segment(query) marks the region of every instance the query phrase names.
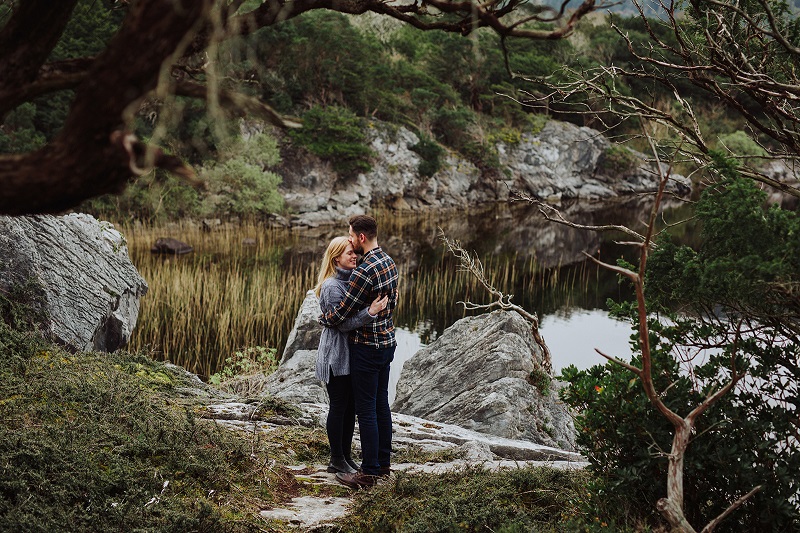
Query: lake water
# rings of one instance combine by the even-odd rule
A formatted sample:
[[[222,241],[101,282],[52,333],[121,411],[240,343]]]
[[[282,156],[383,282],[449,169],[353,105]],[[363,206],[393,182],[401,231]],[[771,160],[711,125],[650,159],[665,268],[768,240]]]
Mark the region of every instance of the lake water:
[[[632,355],[630,337],[633,332],[630,324],[608,317],[606,301],[609,297],[618,300],[630,298],[630,290],[619,284],[615,275],[587,259],[584,253],[588,253],[611,264],[624,255],[631,260],[631,250],[616,244],[622,234],[586,232],[546,221],[534,210],[524,206],[503,207],[485,211],[459,214],[454,222],[452,217],[396,224],[379,243],[394,256],[406,279],[401,279],[401,301],[396,318],[398,346],[390,375],[390,402],[405,362],[421,348],[433,342],[444,329],[466,314],[458,300],[488,303],[488,293],[472,281],[469,274],[457,271],[455,259],[442,249],[440,234],[458,239],[464,248],[474,252],[482,261],[498,289],[515,295],[514,302],[539,315],[541,332],[551,352],[554,372],[558,375],[562,369],[570,365],[583,369],[606,361],[595,349],[624,360]],[[575,204],[565,208],[570,220],[583,224],[625,224],[635,228],[648,216],[649,205],[641,203],[598,205]],[[682,210],[665,212],[666,219],[674,220],[685,215]]]
[[[630,357],[630,327],[606,316],[607,300],[625,301],[632,297],[630,287],[619,283],[616,275],[587,259],[587,254],[613,265],[621,256],[633,261],[634,250],[615,241],[632,239],[618,232],[601,233],[575,229],[545,220],[535,207],[524,204],[501,204],[478,209],[400,216],[395,213],[377,213],[380,245],[394,258],[400,271],[399,302],[395,315],[398,345],[391,376],[393,389],[405,362],[422,347],[430,344],[450,325],[475,311],[466,312],[460,301],[489,304],[491,294],[470,274],[459,271],[458,260],[444,247],[442,236],[455,240],[482,262],[491,284],[525,309],[539,315],[541,332],[552,354],[553,369],[557,372],[571,364],[583,369],[605,361],[594,349],[622,358]],[[274,347],[281,353],[305,294],[315,283],[319,261],[331,237],[346,234],[346,220],[339,226],[279,230],[253,226],[229,227],[224,231],[202,232],[191,226],[152,228],[130,228],[126,233],[134,262],[150,285],[132,342],[133,348],[146,348],[157,358],[167,359],[205,377],[219,371],[233,352],[255,346]],[[582,225],[618,224],[640,231],[651,209],[644,199],[631,199],[612,203],[577,203],[559,206],[566,219]],[[154,257],[149,248],[156,237],[173,237],[193,244],[195,252],[181,257]],[[664,211],[665,224],[687,217],[681,208]],[[685,240],[692,230],[683,230]]]

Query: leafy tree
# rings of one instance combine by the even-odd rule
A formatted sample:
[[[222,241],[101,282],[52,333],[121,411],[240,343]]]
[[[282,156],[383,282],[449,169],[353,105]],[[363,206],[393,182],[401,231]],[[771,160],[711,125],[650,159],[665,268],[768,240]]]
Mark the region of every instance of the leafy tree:
[[[644,515],[655,522],[657,507],[672,526],[693,532],[691,524],[708,524],[703,531],[789,531],[800,523],[796,472],[800,465],[800,446],[796,438],[799,383],[798,300],[796,288],[800,278],[800,255],[791,237],[800,229],[800,216],[775,207],[763,208],[764,194],[749,181],[741,178],[728,159],[716,154],[716,165],[726,180],[705,191],[696,210],[703,231],[699,249],[676,245],[663,235],[646,264],[646,302],[613,305],[614,313],[629,318],[639,332],[631,338],[637,354],[630,363],[615,361],[583,371],[570,367],[561,376],[571,384],[564,394],[565,401],[578,410],[579,444],[585,451],[597,476],[589,511],[607,513],[623,508],[633,517]],[[639,278],[633,277],[639,296],[645,296]],[[677,420],[683,420],[691,434],[680,431]]]
[[[290,4],[277,0],[261,2],[222,2],[215,0],[143,0],[115,3],[110,27],[121,21],[113,36],[103,30],[96,36],[68,38],[67,26],[80,15],[94,16],[98,13],[81,11],[79,0],[67,0],[53,4],[44,0],[23,0],[2,6],[3,25],[0,30],[0,119],[25,102],[74,90],[63,124],[51,126],[57,133],[39,150],[18,155],[0,154],[0,179],[4,192],[0,205],[3,214],[56,212],[103,193],[118,193],[132,177],[148,173],[151,168],[163,168],[191,182],[195,172],[175,156],[140,141],[133,131],[136,111],[147,98],[169,107],[177,95],[207,100],[211,111],[224,117],[223,109],[260,116],[281,127],[296,127],[300,124],[278,113],[257,96],[230,84],[220,74],[233,57],[223,43],[293,19],[307,12],[325,9],[353,15],[370,12],[396,19],[422,30],[435,30],[466,35],[488,26],[506,37],[557,39],[570,34],[579,20],[594,9],[594,0],[586,0],[558,27],[543,29],[532,25],[537,20],[553,17],[547,9],[532,13],[525,22],[512,15],[525,3],[520,1],[460,2],[433,0],[422,5],[368,0],[334,4],[321,0]],[[275,58],[272,49],[256,59],[267,64]],[[65,57],[52,57],[61,41]]]
[[[304,116],[305,125],[303,129],[290,132],[291,138],[307,148],[313,153],[332,163],[335,170],[345,174],[368,171],[371,167],[369,162],[372,152],[366,144],[366,138],[363,121],[356,116],[353,112],[338,106],[327,107],[315,107],[308,111]]]

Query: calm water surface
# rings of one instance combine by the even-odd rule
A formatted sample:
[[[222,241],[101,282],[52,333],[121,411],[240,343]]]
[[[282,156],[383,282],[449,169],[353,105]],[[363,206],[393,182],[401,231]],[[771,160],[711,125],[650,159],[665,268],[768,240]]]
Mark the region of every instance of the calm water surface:
[[[617,244],[622,235],[618,233],[598,233],[576,230],[544,220],[535,209],[525,206],[501,206],[488,210],[431,218],[379,222],[384,230],[378,241],[395,259],[401,271],[401,300],[396,316],[398,346],[390,377],[390,402],[404,363],[421,348],[433,342],[444,329],[467,314],[457,301],[467,299],[479,303],[489,303],[488,293],[466,273],[458,272],[456,261],[443,247],[440,234],[459,240],[463,247],[481,258],[495,286],[507,294],[514,294],[514,302],[539,315],[542,334],[551,351],[555,373],[570,365],[586,368],[606,361],[595,350],[626,360],[633,354],[629,339],[633,332],[629,324],[609,317],[606,304],[608,298],[619,300],[631,297],[630,291],[618,283],[616,276],[587,259],[585,252],[611,264],[624,255],[631,260],[631,250]],[[584,224],[625,224],[638,230],[650,211],[647,203],[600,205],[577,204],[564,208],[571,220]],[[678,209],[665,212],[665,219],[672,221],[685,216],[685,211]]]

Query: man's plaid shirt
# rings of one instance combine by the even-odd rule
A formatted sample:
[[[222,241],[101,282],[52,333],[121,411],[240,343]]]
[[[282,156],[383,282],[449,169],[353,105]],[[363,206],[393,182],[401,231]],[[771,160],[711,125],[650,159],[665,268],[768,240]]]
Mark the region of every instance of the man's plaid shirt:
[[[398,293],[397,289],[398,273],[394,261],[378,246],[365,254],[362,263],[351,273],[348,290],[343,301],[336,307],[319,318],[320,323],[327,327],[335,327],[360,310],[368,306],[380,294],[388,294],[389,298],[386,309],[380,312],[376,319],[355,330],[350,333],[349,341],[355,344],[369,345],[375,348],[384,348],[396,345],[392,315],[397,302]]]

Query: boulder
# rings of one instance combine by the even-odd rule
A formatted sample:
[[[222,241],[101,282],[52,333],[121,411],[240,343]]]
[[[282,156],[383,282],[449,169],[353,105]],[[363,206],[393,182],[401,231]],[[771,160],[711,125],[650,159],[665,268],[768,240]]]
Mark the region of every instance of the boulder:
[[[168,254],[179,255],[189,253],[193,251],[193,247],[190,245],[177,239],[171,238],[158,238],[150,249],[152,253]]]
[[[393,411],[511,439],[525,440],[544,445],[570,450],[575,450],[575,432],[573,420],[567,408],[558,398],[559,383],[553,380],[543,392],[531,384],[531,374],[541,372],[542,354],[532,335],[530,324],[515,312],[496,311],[488,314],[461,319],[445,330],[438,339],[405,362],[399,379]]]
[[[130,261],[124,237],[109,222],[102,222],[87,214],[71,214],[60,217],[45,215],[25,217],[0,217],[0,290],[5,294],[17,293],[20,287],[27,287],[29,295],[40,313],[37,322],[42,332],[52,340],[75,350],[114,351],[127,343],[135,326],[139,309],[139,300],[147,291],[147,284]]]
[[[297,352],[303,350],[317,350],[319,343],[323,326],[319,325],[318,318],[321,314],[321,310],[318,299],[313,290],[309,290],[307,293],[296,318],[293,328],[289,335],[280,363],[281,365],[291,358]]]
[[[312,350],[299,350],[289,359],[280,365],[276,371],[268,376],[264,384],[264,390],[273,396],[294,404],[309,403],[327,403],[328,399],[325,387],[315,376],[317,349]]]

